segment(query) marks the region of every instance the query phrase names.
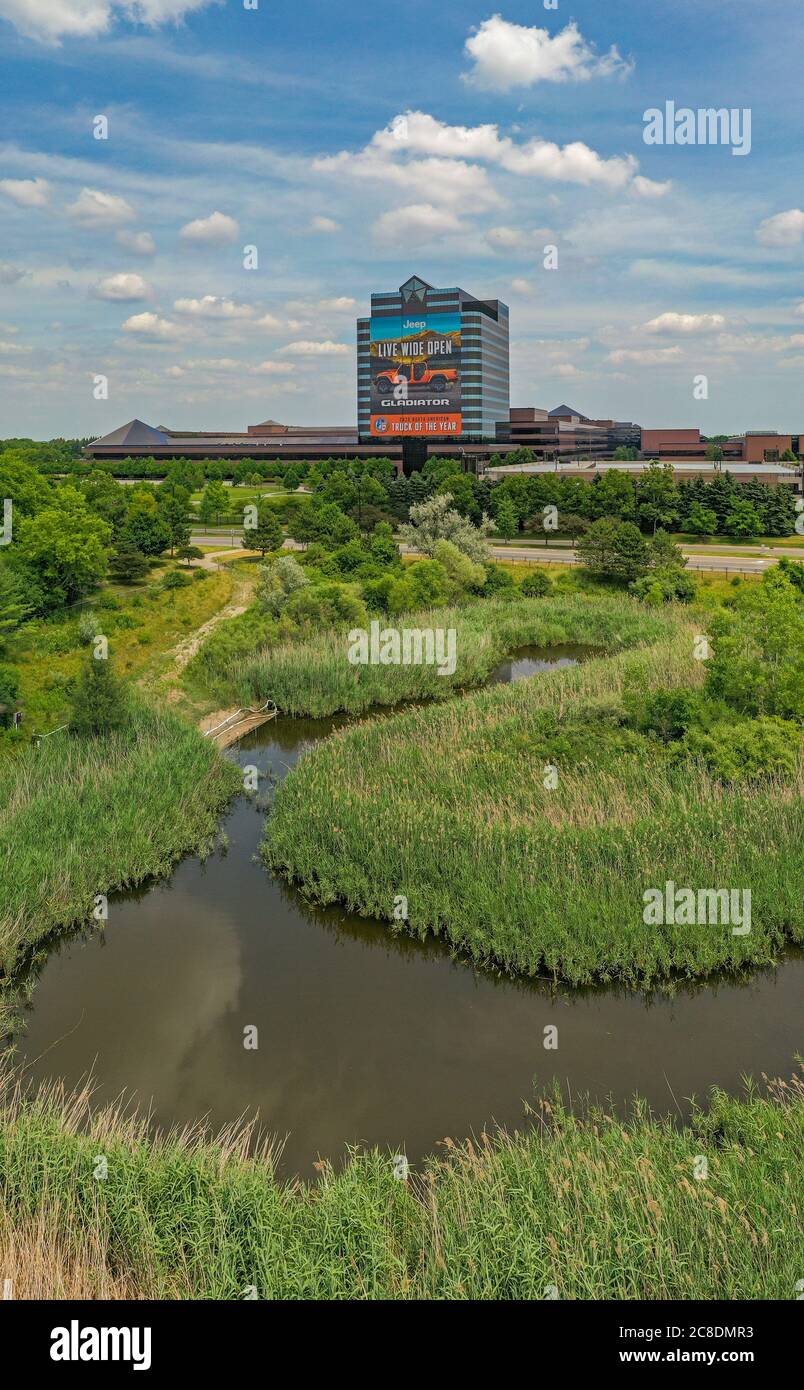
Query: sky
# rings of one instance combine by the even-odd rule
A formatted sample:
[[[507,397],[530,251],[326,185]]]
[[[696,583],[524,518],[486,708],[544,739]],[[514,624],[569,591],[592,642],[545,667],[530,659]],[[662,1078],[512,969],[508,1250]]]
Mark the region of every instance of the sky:
[[[270,417],[291,424],[355,425],[355,317],[368,312],[371,291],[393,290],[411,275],[510,304],[512,406],[569,404],[590,416],[634,420],[647,427],[698,426],[707,434],[769,428],[804,433],[804,103],[800,100],[804,23],[800,0],[611,0],[487,0],[409,0],[396,5],[321,0],[0,0],[0,437],[99,436],[135,417],[174,429],[239,430]],[[659,129],[644,114],[674,108],[734,110],[727,143],[646,143]]]

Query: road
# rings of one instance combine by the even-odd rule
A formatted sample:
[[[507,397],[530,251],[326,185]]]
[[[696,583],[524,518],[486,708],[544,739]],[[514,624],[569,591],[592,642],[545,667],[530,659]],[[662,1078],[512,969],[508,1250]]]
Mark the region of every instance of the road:
[[[700,548],[681,546],[690,570],[729,573],[760,574],[783,555],[804,561],[804,551],[790,547],[777,547],[760,556],[756,550],[737,554],[724,551],[715,554],[703,552]],[[501,546],[492,544],[490,548],[494,559],[531,563],[578,564],[578,558],[570,548],[558,546],[534,547]],[[220,545],[221,549],[242,548],[242,530],[229,529],[218,531],[194,531],[190,539],[193,545]],[[286,540],[285,548],[302,549],[296,543]],[[403,546],[402,553],[416,553]]]

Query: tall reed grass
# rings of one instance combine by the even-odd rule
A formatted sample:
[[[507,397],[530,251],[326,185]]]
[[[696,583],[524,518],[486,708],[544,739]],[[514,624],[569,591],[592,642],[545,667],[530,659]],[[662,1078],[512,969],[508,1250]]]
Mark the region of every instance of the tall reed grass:
[[[342,730],[307,754],[278,789],[263,845],[264,860],[319,902],[342,901],[352,911],[387,920],[398,930],[438,934],[471,959],[515,973],[561,977],[574,984],[615,977],[633,984],[772,962],[787,939],[803,940],[801,806],[804,766],[792,786],[773,782],[730,791],[696,765],[670,766],[653,742],[612,725],[611,712],[629,691],[701,682],[702,664],[693,660],[690,636],[683,629],[670,641],[488,690]],[[652,926],[643,921],[643,892],[669,882],[695,888],[752,889],[753,919],[750,935],[733,935],[730,924]],[[550,764],[558,768],[558,785],[546,788],[543,775]],[[399,921],[401,898],[408,917]]]
[[[271,1146],[256,1144],[252,1127],[233,1127],[215,1139],[199,1128],[157,1137],[121,1107],[94,1112],[88,1089],[69,1095],[58,1085],[27,1097],[10,1071],[0,1087],[0,1270],[17,1298],[235,1299],[250,1296],[268,1299],[672,1299],[794,1299],[802,1267],[800,1215],[804,1201],[804,1090],[795,1080],[735,1099],[717,1091],[683,1130],[656,1119],[638,1102],[627,1120],[602,1110],[571,1114],[556,1095],[538,1103],[524,1132],[447,1144],[444,1158],[430,1158],[405,1180],[396,1176],[393,1156],[375,1150],[352,1154],[339,1169],[324,1163],[315,1186],[277,1182]]]
[[[678,627],[679,615],[648,609],[630,597],[572,595],[541,599],[513,598],[480,600],[458,607],[433,609],[391,618],[379,615],[380,627],[456,629],[457,666],[453,675],[439,675],[434,665],[353,665],[349,663],[347,629],[324,632],[307,641],[266,647],[249,659],[235,662],[224,683],[215,687],[216,696],[248,703],[272,698],[283,714],[323,717],[339,712],[361,714],[374,705],[392,706],[403,701],[445,699],[460,689],[482,684],[497,665],[518,647],[576,642],[614,649],[656,640]]]
[[[178,858],[214,834],[218,813],[239,783],[237,770],[185,720],[134,704],[131,723],[125,730],[96,739],[83,739],[60,733],[5,759],[0,778],[0,986],[22,954],[55,928],[91,919],[95,896],[136,884],[151,875],[165,874]]]

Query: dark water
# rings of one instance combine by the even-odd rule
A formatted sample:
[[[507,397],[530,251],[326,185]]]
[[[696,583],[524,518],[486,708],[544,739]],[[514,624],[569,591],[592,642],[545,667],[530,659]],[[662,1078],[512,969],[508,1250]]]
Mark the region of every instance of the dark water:
[[[105,932],[55,945],[39,977],[19,1051],[35,1080],[59,1075],[72,1084],[91,1069],[99,1085],[98,1100],[133,1093],[164,1125],[207,1115],[216,1126],[257,1109],[267,1130],[287,1138],[284,1171],[309,1176],[319,1154],[340,1159],[348,1142],[402,1148],[414,1162],[448,1136],[459,1138],[498,1122],[515,1128],[533,1091],[557,1078],[573,1096],[586,1092],[623,1102],[639,1091],[661,1112],[685,1112],[689,1096],[703,1098],[712,1083],[737,1091],[744,1072],[788,1074],[800,1040],[802,957],[790,955],[777,969],[734,982],[679,990],[672,998],[607,989],[580,992],[505,980],[453,961],[441,944],[415,942],[334,909],[313,909],[255,862],[265,813],[241,796],[222,823],[230,843],[203,862],[185,859],[169,880],[112,899]],[[240,762],[281,777],[311,740],[327,735],[332,722],[280,721],[250,734],[234,752]],[[496,678],[508,681],[544,668],[543,653],[530,650],[500,669]],[[558,1026],[558,1051],[543,1049],[543,1029]],[[243,1047],[244,1028],[258,1027],[258,1049]],[[561,649],[551,660],[572,661],[578,653]]]

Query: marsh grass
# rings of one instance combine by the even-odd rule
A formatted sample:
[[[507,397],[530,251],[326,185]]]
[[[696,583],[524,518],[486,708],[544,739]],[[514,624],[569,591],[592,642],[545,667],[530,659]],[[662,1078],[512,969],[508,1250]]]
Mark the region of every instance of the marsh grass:
[[[94,898],[167,872],[181,855],[193,849],[213,834],[220,810],[240,783],[237,770],[190,725],[172,714],[155,712],[135,703],[129,728],[92,740],[57,732],[38,747],[29,746],[4,758],[0,783],[0,986],[21,956],[54,929],[90,919]]]
[[[557,1095],[538,1102],[523,1132],[450,1142],[404,1182],[396,1178],[391,1154],[354,1151],[339,1168],[322,1162],[316,1184],[280,1184],[275,1177],[276,1152],[246,1123],[214,1137],[199,1126],[159,1136],[125,1106],[93,1109],[89,1086],[70,1094],[57,1084],[28,1095],[10,1070],[0,1083],[0,1267],[16,1298],[241,1299],[252,1286],[263,1299],[543,1299],[554,1285],[560,1299],[793,1299],[801,1270],[800,1214],[804,1197],[804,1091],[796,1080],[733,1099],[718,1091],[682,1130],[655,1118],[638,1102],[626,1119],[600,1109],[571,1114]],[[696,1181],[694,1163],[702,1155],[709,1164],[706,1180]],[[108,1176],[94,1177],[99,1153],[108,1161]]]
[[[384,919],[421,937],[433,932],[476,961],[513,973],[550,976],[578,984],[598,979],[619,979],[634,984],[774,962],[786,940],[802,941],[800,800],[804,779],[801,761],[794,782],[726,788],[695,763],[672,765],[657,742],[617,726],[617,712],[628,692],[701,683],[702,664],[693,660],[690,634],[684,629],[654,645],[564,669],[342,730],[309,752],[278,788],[263,847],[265,861],[319,903],[338,901],[362,915]],[[752,889],[751,934],[735,937],[729,924],[653,926],[643,923],[643,893],[670,880],[679,886]],[[557,788],[546,789],[543,775],[549,762],[560,768]],[[408,921],[393,921],[398,896],[407,898]]]
[[[507,655],[524,645],[549,646],[573,641],[611,649],[654,641],[678,627],[679,615],[647,609],[629,597],[571,595],[540,599],[517,598],[480,600],[455,608],[439,608],[391,617],[379,615],[380,627],[456,629],[457,666],[453,675],[439,675],[434,665],[353,665],[349,664],[347,629],[320,633],[310,640],[267,647],[235,665],[215,693],[221,698],[233,696],[243,703],[272,698],[283,714],[323,717],[340,712],[361,714],[374,705],[393,705],[407,701],[444,699],[463,689],[481,684]]]

